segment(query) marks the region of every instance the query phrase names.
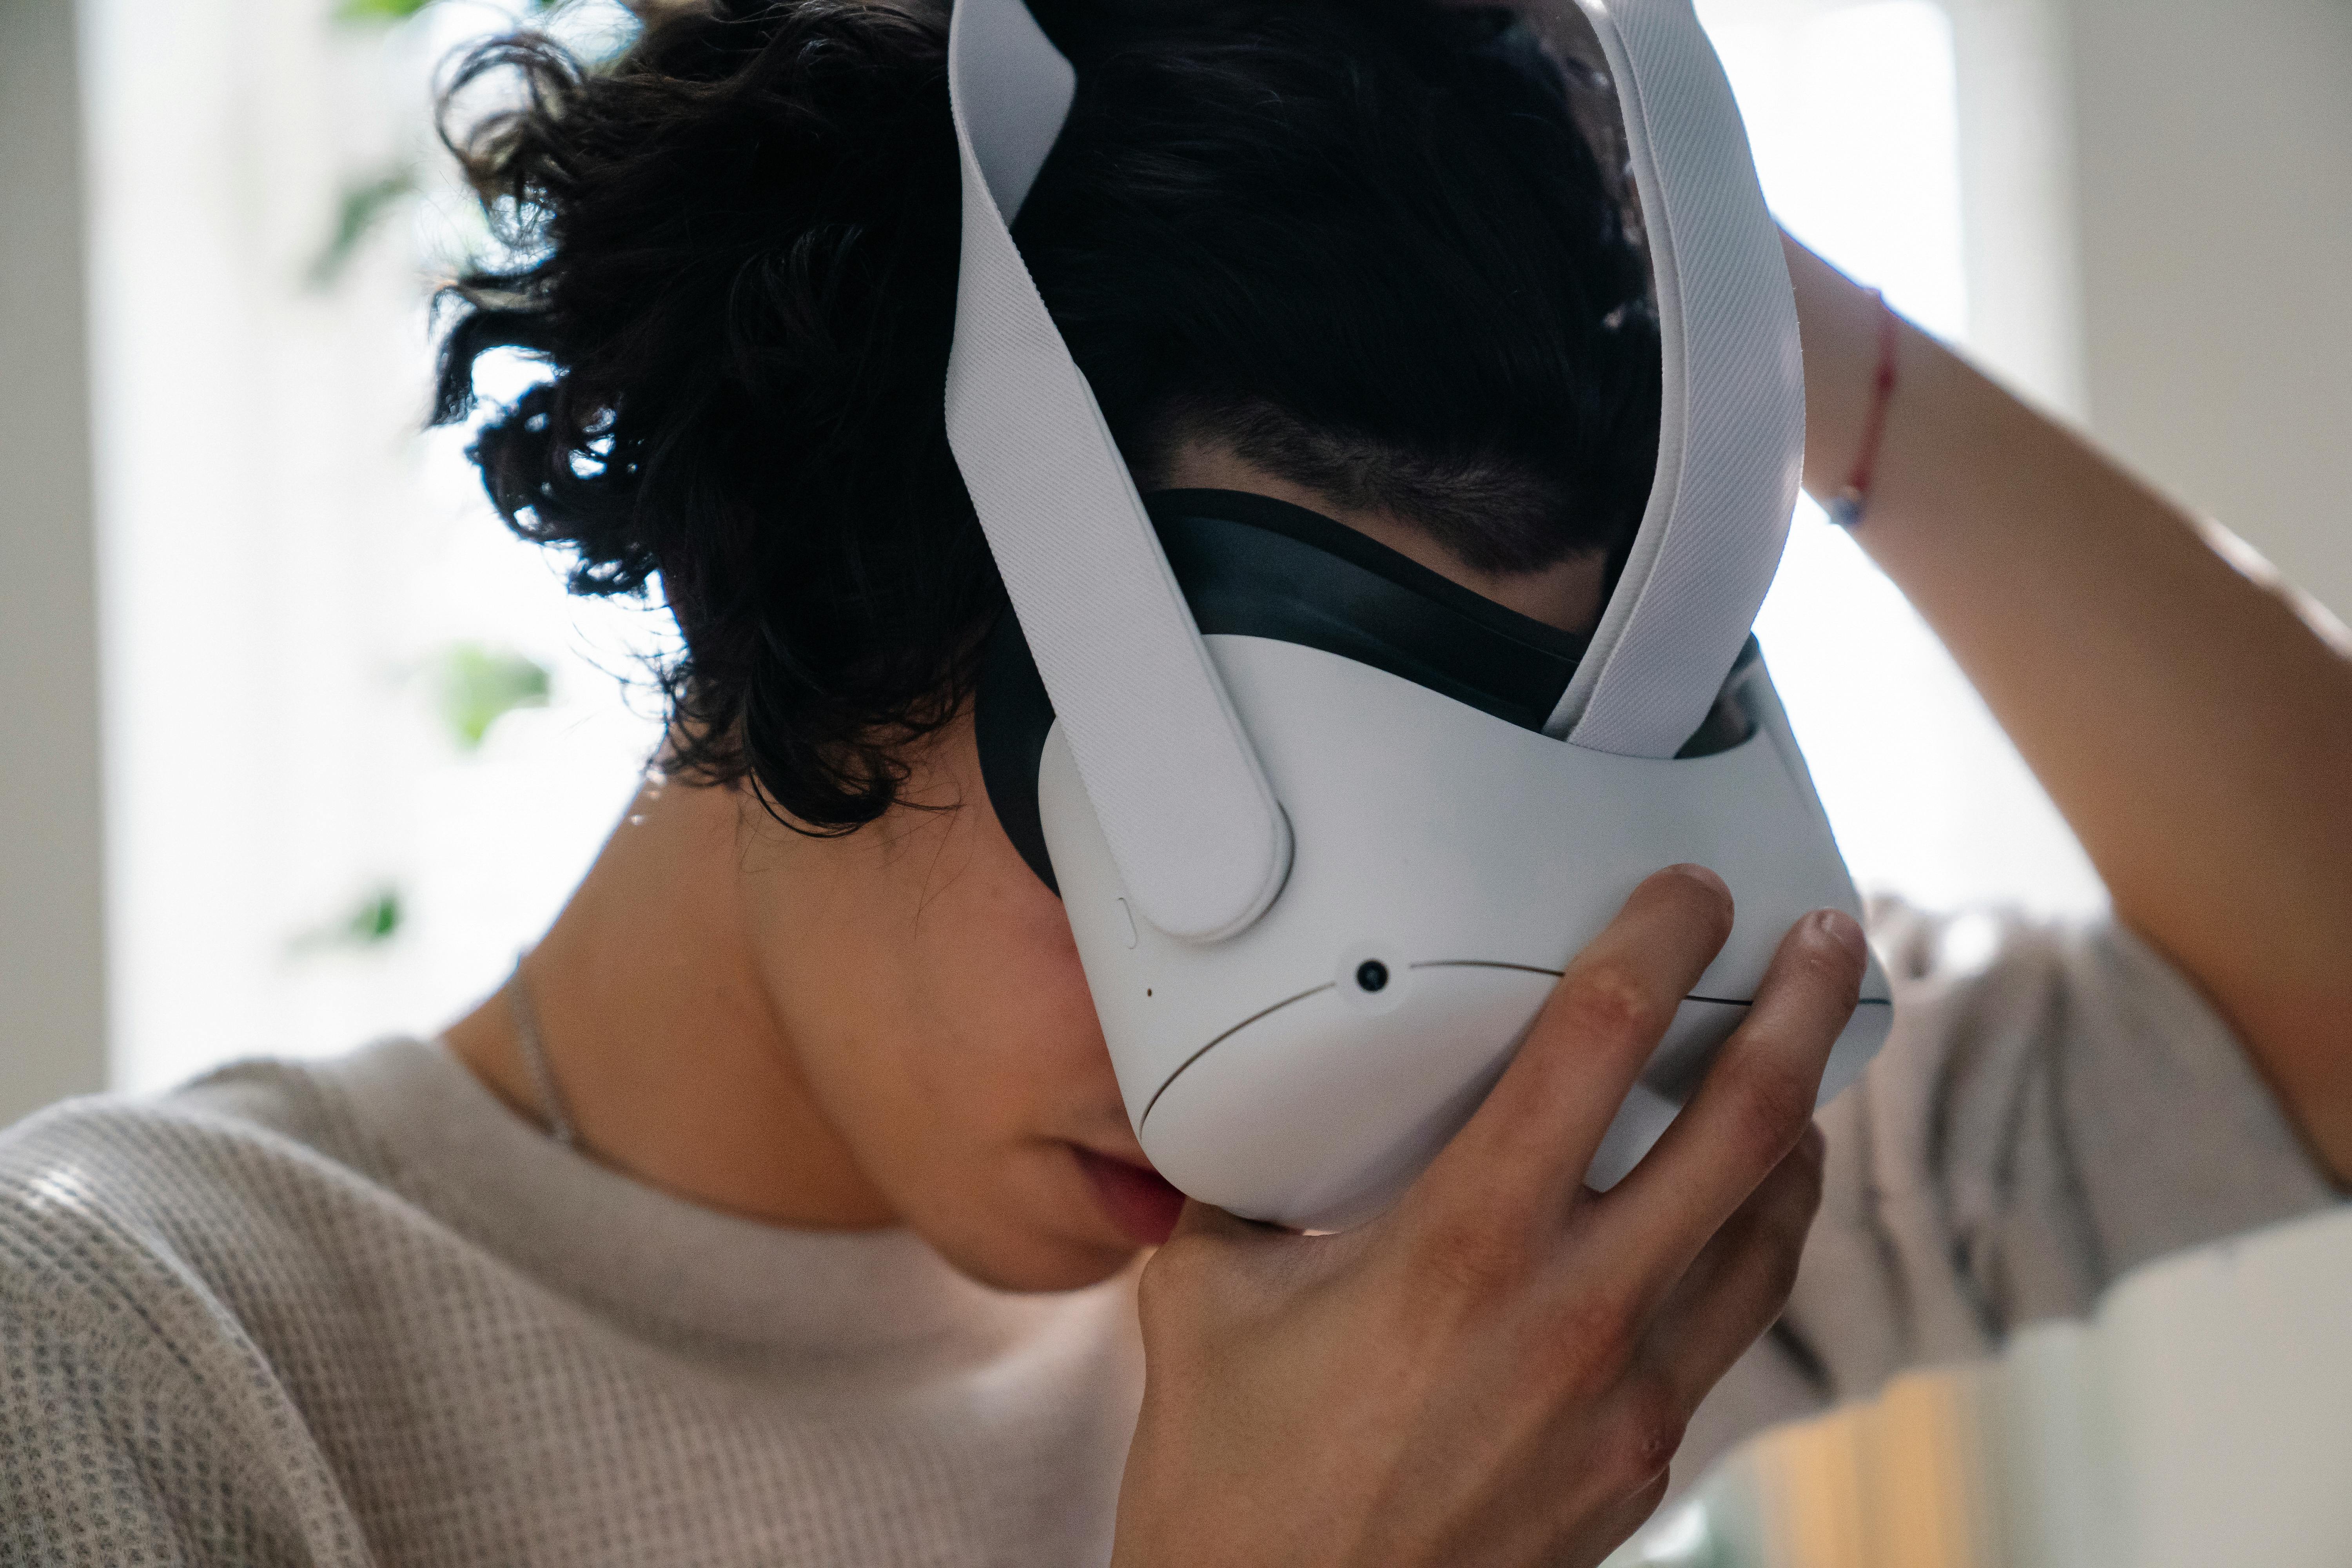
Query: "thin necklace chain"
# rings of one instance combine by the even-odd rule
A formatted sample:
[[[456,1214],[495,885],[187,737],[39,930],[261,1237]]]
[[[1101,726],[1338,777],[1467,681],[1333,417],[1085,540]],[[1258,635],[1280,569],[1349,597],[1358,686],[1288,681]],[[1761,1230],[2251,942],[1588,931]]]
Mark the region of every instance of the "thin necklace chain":
[[[505,991],[521,1053],[531,1077],[540,1117],[552,1141],[568,1149],[576,1145],[576,1133],[549,1058],[520,957]]]

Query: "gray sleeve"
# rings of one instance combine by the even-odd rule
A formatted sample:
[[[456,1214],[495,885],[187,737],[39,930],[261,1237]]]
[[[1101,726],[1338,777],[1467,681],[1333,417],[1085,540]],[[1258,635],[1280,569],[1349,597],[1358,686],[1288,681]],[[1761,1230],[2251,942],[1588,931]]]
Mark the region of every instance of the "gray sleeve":
[[[51,1568],[354,1568],[369,1560],[299,1418],[265,1363],[162,1237],[100,1194],[90,1175],[91,1149],[45,1158],[41,1138],[21,1132],[0,1143],[0,1562]]]
[[[2042,1318],[2082,1315],[2117,1276],[2151,1258],[2328,1205],[2335,1195],[2230,1033],[2193,988],[2142,941],[2109,921],[2071,928],[1981,913],[1935,919],[1896,907],[1875,912],[1872,931],[1896,988],[1896,1021],[1887,1048],[1857,1085],[1821,1114],[1830,1142],[1824,1198],[1783,1330],[1812,1362],[1824,1397],[1859,1397],[1903,1368],[1983,1355],[2017,1327]]]

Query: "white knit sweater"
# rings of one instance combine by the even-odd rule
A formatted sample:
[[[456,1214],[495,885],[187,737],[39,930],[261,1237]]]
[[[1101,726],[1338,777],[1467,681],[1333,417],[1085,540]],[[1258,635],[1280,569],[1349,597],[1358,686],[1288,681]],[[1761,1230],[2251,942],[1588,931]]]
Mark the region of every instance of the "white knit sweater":
[[[792,1233],[700,1210],[556,1147],[508,1111],[436,1045],[395,1040],[327,1064],[235,1067],[159,1101],[68,1102],[0,1136],[0,1564],[596,1565],[1101,1563],[1141,1379],[1129,1279],[1060,1297],[1006,1297],[961,1279],[912,1236]],[[1695,1424],[1684,1471],[1758,1426],[1866,1391],[1902,1365],[1978,1353],[2016,1322],[2081,1310],[2114,1274],[2149,1257],[2329,1201],[2263,1089],[2191,991],[2137,944],[2112,931],[2067,938],[2011,925],[1991,960],[1956,966],[1941,929],[1899,914],[1877,929],[1899,985],[1896,1039],[1863,1084],[1830,1109],[1830,1187],[1789,1320],[1727,1377]]]

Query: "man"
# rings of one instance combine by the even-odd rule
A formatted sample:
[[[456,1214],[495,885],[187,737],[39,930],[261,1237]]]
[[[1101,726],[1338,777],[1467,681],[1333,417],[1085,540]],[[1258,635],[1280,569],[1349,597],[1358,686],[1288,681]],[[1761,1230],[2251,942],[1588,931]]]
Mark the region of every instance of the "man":
[[[444,370],[444,415],[463,412],[475,357],[502,345],[541,355],[551,379],[486,426],[477,458],[510,522],[573,555],[583,591],[659,589],[683,633],[663,767],[510,986],[434,1042],[392,1041],[328,1065],[236,1068],[159,1102],[68,1105],[0,1142],[0,1541],[33,1562],[1593,1563],[1656,1506],[1675,1458],[2067,1310],[2138,1258],[2320,1204],[2352,1165],[2352,1086],[2339,1021],[2352,1006],[2352,668],[2158,500],[1906,328],[1860,538],[1942,633],[2077,828],[2114,891],[2116,927],[2073,936],[2019,929],[1977,970],[1941,963],[1933,922],[1895,913],[1879,933],[1899,989],[1897,1036],[1865,1081],[1806,1130],[1813,1083],[1855,992],[1862,935],[1834,914],[1792,930],[1750,1020],[1652,1160],[1604,1197],[1581,1188],[1584,1162],[1665,1017],[1728,927],[1724,890],[1704,868],[1664,868],[1577,961],[1489,1102],[1393,1212],[1339,1238],[1286,1236],[1182,1204],[1140,1161],[1058,906],[997,826],[971,742],[971,658],[1003,603],[939,426],[958,217],[936,6],[791,0],[674,16],[603,73],[525,39],[476,58],[531,89],[461,144],[516,256],[466,280]],[[1238,489],[1309,507],[1554,627],[1588,628],[1638,518],[1654,454],[1658,361],[1638,247],[1584,132],[1599,89],[1500,16],[1390,0],[1057,16],[1083,84],[1068,131],[1020,220],[1024,252],[1144,488]],[[1867,295],[1792,247],[1807,356],[1811,486],[1843,489],[1873,425],[1881,317]]]

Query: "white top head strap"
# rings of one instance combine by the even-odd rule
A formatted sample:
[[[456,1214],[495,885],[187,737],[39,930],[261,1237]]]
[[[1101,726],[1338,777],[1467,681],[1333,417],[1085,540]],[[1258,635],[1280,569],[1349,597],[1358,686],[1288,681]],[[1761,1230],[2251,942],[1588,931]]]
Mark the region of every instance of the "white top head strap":
[[[1056,139],[1075,91],[1075,74],[1019,0],[955,0],[950,40],[949,78],[963,173],[963,255],[945,412],[950,441],[1123,881],[1147,919],[1172,936],[1208,942],[1246,929],[1279,893],[1289,863],[1289,827],[1218,677],[1089,388],[1045,309],[1007,227]],[[1534,14],[1580,6],[1600,36],[1620,93],[1656,279],[1666,385],[1657,480],[1630,560],[1590,651],[1549,728],[1574,743],[1624,754],[1671,757],[1706,717],[1778,566],[1803,444],[1801,374],[1790,286],[1728,87],[1687,0],[1537,0]]]
[[[1778,568],[1798,490],[1804,437],[1802,366],[1793,295],[1777,228],[1763,199],[1738,107],[1717,58],[1687,0],[1580,0],[1605,54],[1620,100],[1653,268],[1663,353],[1663,402],[1657,472],[1634,547],[1591,643],[1547,730],[1588,748],[1633,756],[1671,757],[1699,726],[1742,646]],[[1536,0],[1526,8],[1539,24],[1580,1]]]

